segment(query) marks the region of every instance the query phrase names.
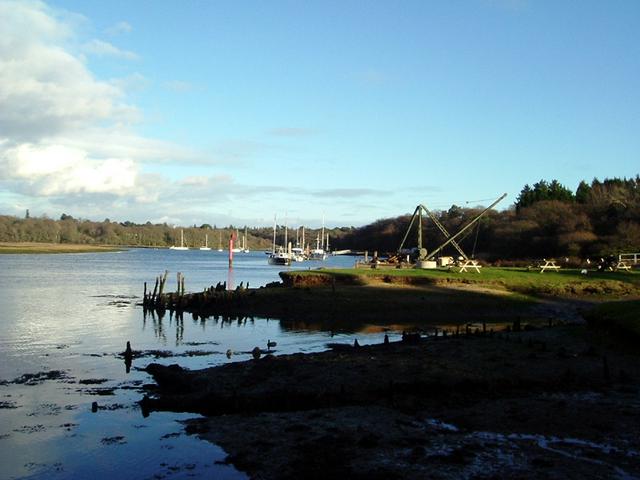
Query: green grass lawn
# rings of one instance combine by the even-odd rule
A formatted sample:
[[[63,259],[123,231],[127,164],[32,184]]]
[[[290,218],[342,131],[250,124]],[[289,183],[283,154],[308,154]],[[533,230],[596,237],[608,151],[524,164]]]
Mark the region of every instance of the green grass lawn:
[[[634,300],[632,301],[608,302],[599,305],[587,313],[587,318],[589,322],[596,326],[612,330],[622,334],[630,334],[636,337],[640,337],[640,300]]]
[[[541,273],[537,270],[518,268],[483,267],[480,273],[459,273],[453,270],[385,269],[325,269],[284,273],[284,276],[300,275],[304,276],[323,275],[334,276],[339,281],[354,283],[366,283],[370,281],[385,281],[391,283],[404,281],[408,283],[431,283],[435,284],[454,283],[476,284],[496,288],[503,288],[511,291],[534,295],[577,296],[586,295],[607,298],[615,297],[640,296],[640,272],[605,272],[589,271],[585,276],[577,269],[562,269],[556,272],[552,271]]]

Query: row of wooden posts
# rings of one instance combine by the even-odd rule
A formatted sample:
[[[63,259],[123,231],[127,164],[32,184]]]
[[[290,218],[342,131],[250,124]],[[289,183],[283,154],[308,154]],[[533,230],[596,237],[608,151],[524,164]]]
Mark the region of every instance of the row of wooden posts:
[[[220,282],[207,288],[203,292],[186,295],[185,282],[185,276],[180,272],[177,273],[177,288],[176,292],[169,293],[165,291],[168,274],[166,270],[164,273],[156,277],[153,291],[148,288],[147,282],[144,282],[143,309],[148,310],[161,310],[190,311],[195,307],[196,309],[213,305],[222,306],[227,306],[233,301],[235,305],[244,298],[249,287],[249,282],[245,285],[243,281],[233,290],[228,290],[227,282]]]
[[[164,306],[164,291],[169,271],[165,270],[164,274],[157,276],[155,280],[155,284],[153,290],[148,292],[147,282],[144,282],[143,306],[146,308],[155,308]],[[185,277],[181,272],[177,272],[177,285],[176,296],[180,298],[184,296],[185,292]]]

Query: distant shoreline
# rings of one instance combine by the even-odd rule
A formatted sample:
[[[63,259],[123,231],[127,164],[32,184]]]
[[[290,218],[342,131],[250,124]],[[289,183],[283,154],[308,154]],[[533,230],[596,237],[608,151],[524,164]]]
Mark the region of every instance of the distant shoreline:
[[[94,245],[72,244],[42,243],[32,242],[0,242],[0,254],[56,254],[79,253],[89,253],[112,252],[125,250],[128,247],[116,246]]]

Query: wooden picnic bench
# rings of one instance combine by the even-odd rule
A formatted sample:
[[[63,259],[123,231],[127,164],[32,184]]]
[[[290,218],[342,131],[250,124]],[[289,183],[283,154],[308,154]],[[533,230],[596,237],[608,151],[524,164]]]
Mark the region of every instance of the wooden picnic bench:
[[[545,264],[540,266],[540,273],[544,273],[545,269],[546,270],[558,271],[561,267],[557,265],[556,264],[555,260],[551,259],[552,260],[543,259],[544,263]]]
[[[617,270],[621,270],[630,271],[631,269],[631,268],[625,261],[619,260],[615,268],[616,272]]]
[[[480,273],[480,268],[483,268],[482,267],[478,262],[478,261],[470,259],[466,259],[460,266],[460,268],[459,273],[468,272],[467,268],[471,269],[475,269],[477,273]]]

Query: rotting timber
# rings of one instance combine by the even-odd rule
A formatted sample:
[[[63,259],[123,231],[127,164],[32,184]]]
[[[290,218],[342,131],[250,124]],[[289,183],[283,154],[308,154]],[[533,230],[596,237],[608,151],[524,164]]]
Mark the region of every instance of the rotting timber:
[[[183,274],[177,272],[177,288],[175,292],[164,292],[169,271],[165,271],[165,273],[156,277],[153,291],[147,291],[147,282],[144,283],[143,309],[162,312],[168,310],[172,312],[192,312],[196,318],[198,313],[216,314],[235,313],[240,310],[246,304],[245,299],[248,295],[255,295],[255,291],[248,291],[248,287],[242,283],[234,290],[228,290],[225,282],[220,282],[216,285],[208,288],[201,292],[185,294],[185,278]]]
[[[518,313],[532,303],[521,296],[500,293],[492,294],[471,289],[454,289],[447,285],[435,283],[429,279],[400,279],[410,283],[402,284],[387,282],[384,277],[365,284],[360,281],[373,279],[356,276],[333,276],[320,273],[305,276],[292,272],[281,273],[284,282],[258,288],[248,288],[244,285],[230,291],[223,282],[198,292],[185,294],[182,287],[175,292],[165,293],[163,289],[163,275],[157,281],[159,287],[146,294],[143,305],[146,310],[162,312],[191,313],[194,319],[219,315],[233,317],[257,316],[292,320],[321,321],[330,329],[349,329],[356,326],[354,322],[372,322],[378,324],[396,323],[402,321],[429,324],[436,322],[467,321],[499,320]]]
[[[424,324],[475,322],[479,321],[498,322],[517,316],[538,316],[540,308],[552,303],[566,311],[567,307],[574,311],[593,302],[623,298],[640,298],[640,278],[636,273],[594,272],[584,276],[578,271],[563,271],[560,275],[544,276],[522,269],[486,268],[482,276],[442,271],[393,271],[325,270],[280,272],[282,283],[276,282],[260,288],[249,288],[244,283],[231,291],[224,282],[213,285],[199,292],[185,293],[184,276],[179,275],[179,286],[175,292],[165,293],[167,272],[158,277],[152,291],[145,289],[143,307],[150,311],[161,311],[191,312],[195,319],[218,315],[237,316],[258,316],[270,318],[334,321],[338,326],[353,320],[381,323],[396,323],[400,321],[420,322]]]

